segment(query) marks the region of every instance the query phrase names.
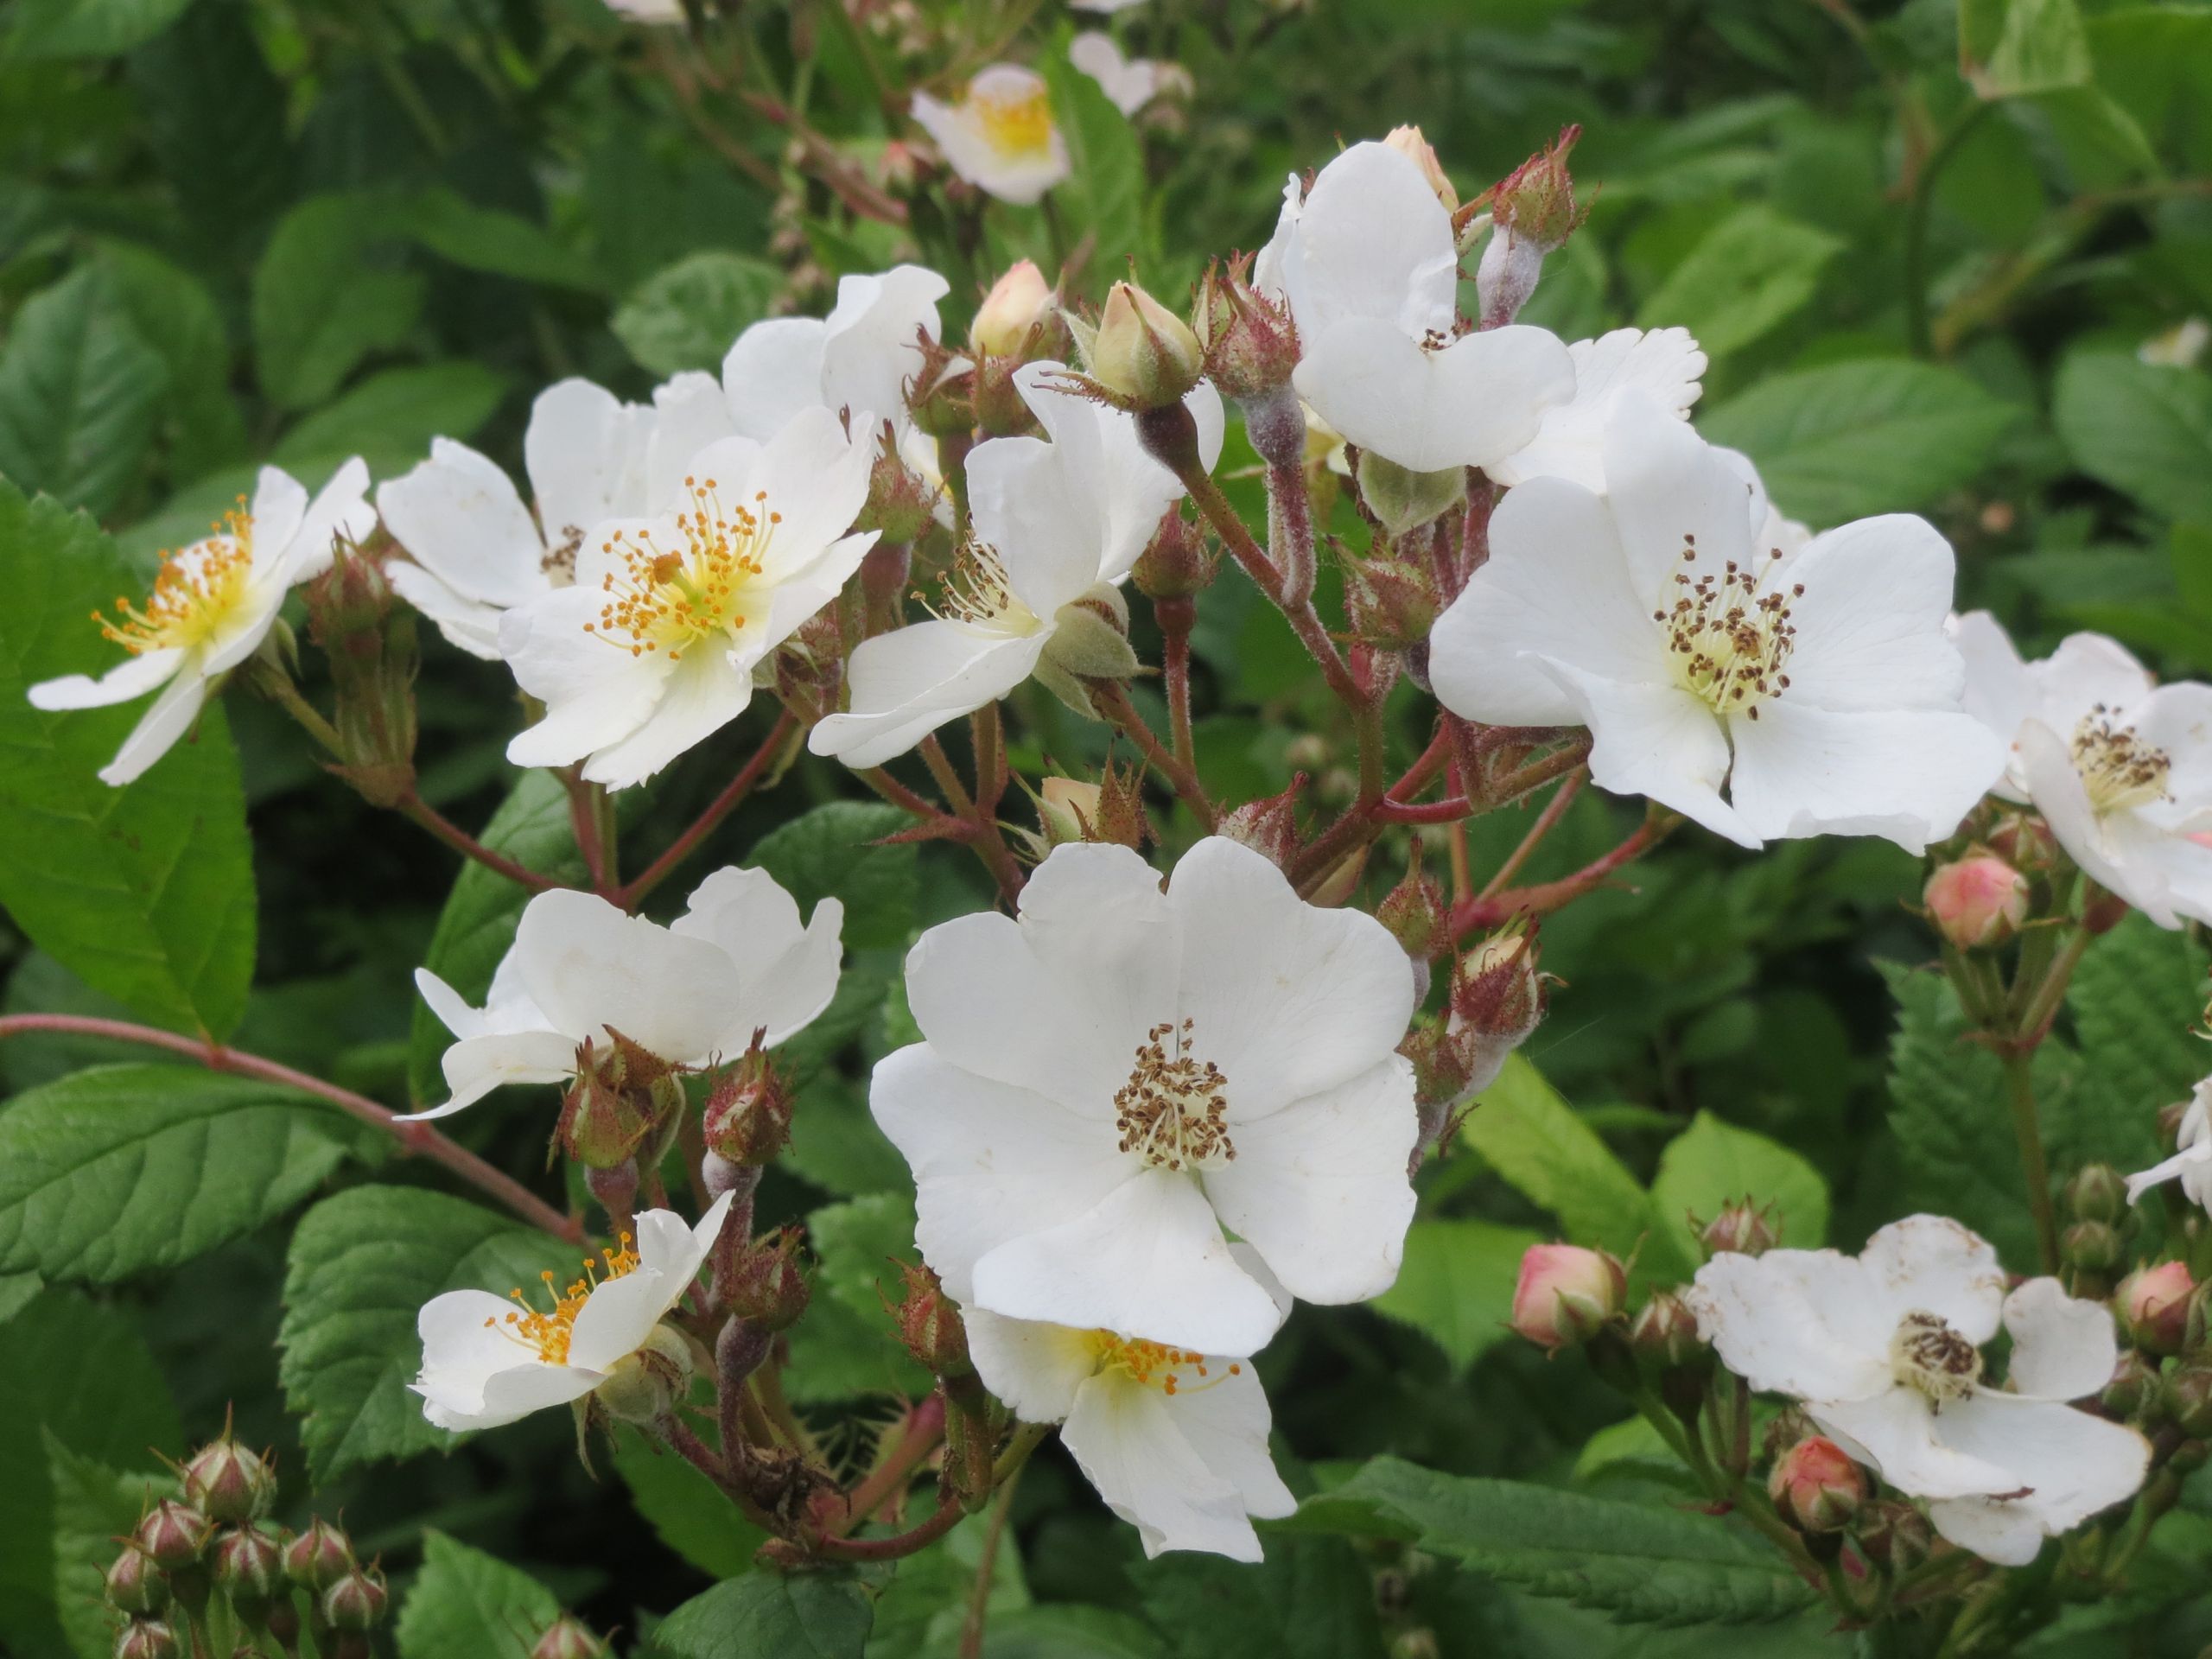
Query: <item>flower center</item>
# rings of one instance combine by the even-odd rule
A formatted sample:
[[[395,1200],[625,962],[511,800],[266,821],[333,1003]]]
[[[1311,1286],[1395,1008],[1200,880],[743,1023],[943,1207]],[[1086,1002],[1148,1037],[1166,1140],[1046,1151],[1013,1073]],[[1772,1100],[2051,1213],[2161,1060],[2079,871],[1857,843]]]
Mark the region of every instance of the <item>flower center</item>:
[[[934,616],[976,629],[1022,635],[1033,633],[1039,625],[1037,617],[1014,594],[1001,558],[989,544],[972,541],[961,545],[951,568],[942,579],[938,603],[934,607],[919,593],[915,595]]]
[[[534,1353],[540,1363],[566,1364],[575,1321],[594,1288],[633,1272],[640,1265],[631,1233],[624,1231],[616,1246],[602,1250],[599,1257],[583,1259],[584,1277],[570,1282],[564,1291],[556,1287],[556,1274],[550,1268],[540,1274],[552,1306],[542,1310],[527,1300],[519,1287],[509,1293],[518,1306],[499,1320],[486,1319],[486,1328],[502,1328],[502,1334]]]
[[[1698,556],[1694,538],[1685,535],[1681,563],[1673,580],[1676,591],[1673,605],[1653,611],[1653,619],[1665,632],[1673,669],[1680,683],[1721,715],[1743,713],[1756,720],[1758,708],[1790,684],[1784,668],[1795,644],[1788,600],[1802,594],[1802,584],[1761,594],[1757,573],[1729,560],[1719,572],[1696,573],[1693,569]]]
[[[622,558],[624,570],[602,576],[601,587],[607,597],[597,620],[582,626],[635,657],[664,650],[671,663],[681,660],[683,650],[716,632],[734,639],[747,624],[749,596],[761,582],[766,550],[782,515],[767,509],[766,493],[757,493],[751,505],[722,506],[712,478],[701,484],[688,477],[684,482],[691,507],[674,516],[683,545],[662,547],[648,531],[617,531],[604,550]]]
[[[1231,1161],[1236,1154],[1226,1128],[1226,1078],[1211,1061],[1199,1062],[1188,1052],[1193,1022],[1187,1018],[1179,1026],[1166,1021],[1151,1028],[1147,1043],[1138,1046],[1130,1079],[1115,1096],[1120,1151],[1137,1154],[1149,1165],[1175,1172],[1215,1160]]]
[[[1983,1361],[1977,1347],[1936,1314],[1916,1310],[1904,1315],[1891,1341],[1890,1352],[1893,1377],[1900,1383],[1918,1389],[1937,1408],[1971,1395],[1979,1382]]]
[[[252,521],[241,496],[238,506],[213,524],[214,536],[184,550],[162,552],[153,588],[142,609],[120,594],[114,602],[114,620],[96,610],[91,614],[103,634],[134,656],[155,649],[189,649],[207,644],[237,608],[247,590],[252,563]]]
[[[1014,97],[995,96],[987,92],[971,92],[970,102],[975,108],[982,136],[996,155],[1007,161],[1035,159],[1050,153],[1052,126],[1048,90],[1040,83],[1034,91]]]
[[[2164,798],[2171,762],[2167,752],[2141,742],[2110,707],[2099,703],[2078,724],[2071,742],[2071,752],[2093,809],[2101,814],[2142,806]]]
[[[1205,1356],[1153,1342],[1125,1338],[1103,1329],[1090,1332],[1088,1336],[1096,1357],[1096,1372],[1118,1371],[1141,1387],[1157,1388],[1170,1397],[1217,1385],[1224,1377],[1213,1375]],[[1242,1362],[1230,1362],[1226,1368],[1226,1376],[1241,1375]]]

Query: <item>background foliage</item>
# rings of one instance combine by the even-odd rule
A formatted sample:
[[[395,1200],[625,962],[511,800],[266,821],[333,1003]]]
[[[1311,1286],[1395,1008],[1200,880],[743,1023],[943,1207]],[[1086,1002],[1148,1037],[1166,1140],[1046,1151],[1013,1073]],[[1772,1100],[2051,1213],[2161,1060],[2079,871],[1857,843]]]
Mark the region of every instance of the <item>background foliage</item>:
[[[514,464],[531,394],[569,372],[638,397],[772,310],[820,310],[840,274],[919,255],[953,277],[947,334],[1012,257],[1065,258],[1093,298],[1128,259],[1162,296],[1268,231],[1285,174],[1400,121],[1419,121],[1467,195],[1573,120],[1597,208],[1523,315],[1574,339],[1622,322],[1688,325],[1712,355],[1700,425],[1756,458],[1777,500],[1816,526],[1875,511],[1926,512],[1959,549],[1962,604],[1993,605],[2029,647],[2094,626],[2171,674],[2212,670],[2212,376],[2141,352],[2212,305],[2212,6],[2068,0],[1915,0],[1901,8],[1756,0],[1155,0],[1116,22],[1129,48],[1187,66],[1195,99],[1134,127],[1063,61],[1068,18],[1025,3],[747,3],[719,25],[711,85],[674,32],[638,29],[590,0],[16,0],[0,30],[0,875],[5,1010],[116,1013],[227,1039],[400,1106],[432,1087],[442,1034],[410,992],[417,963],[480,992],[522,896],[325,779],[273,709],[236,696],[143,785],[116,794],[91,776],[136,712],[39,715],[22,687],[87,662],[86,610],[127,589],[276,460],[314,486],[351,452],[391,476],[445,434]],[[2024,1212],[1993,1062],[1956,1043],[1961,1021],[1913,917],[1914,862],[1874,842],[1782,843],[1753,860],[1689,833],[1547,928],[1554,1014],[1425,1184],[1402,1282],[1370,1313],[1302,1312],[1262,1362],[1294,1487],[1332,1494],[1270,1536],[1265,1567],[1141,1554],[1055,1452],[1027,1474],[988,1594],[990,1656],[1662,1655],[1709,1651],[1716,1618],[1743,1659],[1844,1649],[1770,1554],[1678,1513],[1654,1450],[1582,1375],[1498,1338],[1522,1247],[1554,1234],[1629,1251],[1661,1281],[1692,1264],[1688,1217],[1751,1190],[1781,1198],[1790,1242],[1844,1243],[1922,1204],[1954,1213],[2024,1262]],[[522,1653],[556,1600],[636,1637],[751,1554],[702,1477],[633,1440],[592,1480],[556,1414],[442,1455],[404,1394],[415,1306],[435,1290],[536,1269],[543,1241],[394,1158],[390,1142],[287,1090],[44,1035],[0,1046],[0,1648],[29,1659],[105,1652],[95,1575],[167,1451],[238,1421],[282,1455],[289,1511],[337,1511],[396,1573],[404,1659]],[[805,756],[705,850],[765,865],[802,899],[842,896],[850,957],[837,1006],[791,1050],[808,1078],[791,1156],[762,1190],[764,1218],[807,1221],[821,1274],[790,1373],[795,1399],[855,1459],[915,1372],[890,1342],[874,1281],[911,1241],[911,1188],[864,1115],[866,1065],[909,1034],[895,968],[918,928],[989,900],[956,849],[868,846],[899,821]],[[2090,952],[2040,1091],[2058,1162],[2150,1160],[2155,1109],[2196,1078],[2201,944],[2132,921]],[[841,1580],[740,1577],[685,1606],[652,1640],[669,1655],[778,1653],[950,1654],[982,1548],[972,1522],[868,1599]],[[965,207],[913,181],[880,87],[950,77],[1004,41],[1046,66],[1078,167],[1051,212]],[[1199,749],[1217,795],[1273,792],[1300,769],[1343,797],[1349,738],[1274,614],[1226,582],[1202,607]],[[556,789],[500,758],[517,714],[504,671],[433,645],[422,678],[423,798],[526,865],[557,872],[576,859]],[[2036,1652],[2193,1654],[2211,1637],[2212,1492],[2191,1490],[2133,1599],[2080,1610]],[[657,849],[721,787],[722,760],[703,749],[676,766],[624,838]],[[459,1120],[464,1141],[524,1179],[543,1167],[543,1120],[512,1107]],[[1576,868],[1618,838],[1630,809],[1587,792],[1530,874]],[[1025,759],[1096,765],[1103,738],[1027,688]],[[1476,858],[1496,864],[1522,828],[1508,815],[1476,823]],[[900,200],[902,225],[853,208]]]

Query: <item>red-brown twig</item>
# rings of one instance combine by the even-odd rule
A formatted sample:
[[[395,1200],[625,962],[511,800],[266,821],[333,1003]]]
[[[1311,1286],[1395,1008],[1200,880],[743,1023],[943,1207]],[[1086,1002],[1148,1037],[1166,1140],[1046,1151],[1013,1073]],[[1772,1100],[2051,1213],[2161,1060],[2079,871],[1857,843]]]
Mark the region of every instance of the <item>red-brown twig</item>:
[[[768,768],[784,751],[798,724],[796,716],[786,709],[760,746],[721,793],[662,855],[613,896],[624,910],[632,910],[742,803]]]
[[[411,791],[396,804],[397,810],[454,850],[536,893],[566,885],[551,877],[529,868],[489,848],[451,822]]]
[[[1496,926],[1518,914],[1545,915],[1590,891],[1656,843],[1670,830],[1675,819],[1660,820],[1656,815],[1649,817],[1615,849],[1567,877],[1524,888],[1509,888],[1454,907],[1451,931],[1455,941],[1477,929]]]

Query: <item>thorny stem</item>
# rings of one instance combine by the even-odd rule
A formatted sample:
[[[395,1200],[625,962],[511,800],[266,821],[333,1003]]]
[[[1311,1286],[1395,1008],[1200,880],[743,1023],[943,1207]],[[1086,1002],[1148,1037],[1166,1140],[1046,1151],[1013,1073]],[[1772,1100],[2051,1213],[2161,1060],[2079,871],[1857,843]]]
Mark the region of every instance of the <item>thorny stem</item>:
[[[952,811],[952,816],[969,827],[965,838],[996,881],[1002,897],[1010,906],[1016,903],[1026,877],[994,819],[982,809],[965,787],[934,732],[923,739],[919,751]]]
[[[2060,1269],[2058,1236],[2047,1163],[2039,1128],[2032,1077],[2032,1047],[2007,1049],[2001,1057],[2006,1077],[2008,1097],[2044,1271],[2056,1274]]]
[[[976,786],[975,796],[978,819],[995,816],[1010,779],[999,706],[993,701],[972,713],[970,721]]]
[[[899,1491],[944,1437],[945,1403],[941,1393],[932,1395],[915,1409],[900,1440],[848,1497],[846,1515],[834,1529],[839,1535],[862,1523]]]
[[[1680,820],[1661,810],[1653,810],[1631,835],[1606,854],[1566,878],[1523,888],[1508,888],[1454,907],[1451,931],[1455,941],[1478,928],[1495,927],[1522,912],[1538,916],[1548,913],[1601,884],[1613,873],[1656,845]]]
[[[1191,708],[1192,687],[1191,633],[1195,620],[1195,604],[1188,595],[1160,599],[1154,603],[1154,617],[1164,635],[1163,664],[1166,697],[1169,709],[1171,738],[1176,759],[1186,766],[1195,768],[1195,749]]]
[[[1117,682],[1098,681],[1090,683],[1091,700],[1109,721],[1138,746],[1152,766],[1160,772],[1209,833],[1215,828],[1219,817],[1193,767],[1161,744],[1128,696],[1126,688]]]
[[[562,887],[565,884],[528,868],[489,848],[447,819],[411,789],[395,804],[397,810],[462,855],[527,888],[533,894]]]
[[[406,1121],[376,1102],[274,1061],[202,1039],[125,1021],[90,1016],[35,1014],[0,1017],[0,1039],[42,1033],[88,1036],[130,1042],[176,1053],[213,1071],[276,1083],[314,1096],[392,1135],[405,1154],[427,1157],[502,1203],[524,1220],[563,1240],[579,1243],[584,1236],[582,1220],[556,1210],[510,1176],[455,1143],[426,1122]]]
[[[603,898],[610,898],[614,889],[614,875],[608,865],[607,848],[601,836],[602,818],[599,803],[604,793],[600,785],[584,781],[580,768],[570,767],[559,773],[569,797],[573,832],[594,893]]]
[[[1017,1465],[998,1489],[992,1503],[977,1561],[964,1616],[959,1649],[959,1659],[982,1659],[984,1634],[993,1584],[995,1559],[1008,1520],[1022,1465]]]
[[[1476,897],[1487,899],[1504,887],[1519,871],[1562,817],[1588,778],[1586,767],[1579,767],[1568,773],[1557,791],[1545,805],[1521,842],[1498,868]]]
[[[783,754],[798,725],[797,717],[786,709],[760,746],[720,794],[663,854],[613,896],[616,903],[626,911],[632,911],[741,804],[771,766]]]
[[[964,1517],[966,1512],[958,1494],[947,1491],[941,1499],[938,1509],[925,1522],[906,1532],[883,1539],[857,1539],[825,1535],[811,1541],[812,1553],[832,1560],[851,1561],[896,1560],[916,1553],[946,1535]]]

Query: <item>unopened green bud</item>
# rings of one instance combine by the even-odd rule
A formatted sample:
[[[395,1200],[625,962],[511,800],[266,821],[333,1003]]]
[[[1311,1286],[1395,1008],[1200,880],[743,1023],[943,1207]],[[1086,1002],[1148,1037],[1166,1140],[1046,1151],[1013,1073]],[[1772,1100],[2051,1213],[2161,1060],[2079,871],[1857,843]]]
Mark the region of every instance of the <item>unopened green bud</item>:
[[[2115,1224],[2127,1213],[2128,1204],[2126,1179],[2113,1166],[2101,1163],[2085,1166],[2067,1183],[2064,1200],[2077,1220]]]
[[[242,1618],[254,1623],[287,1587],[280,1550],[273,1539],[257,1529],[247,1524],[219,1535],[215,1547],[214,1573],[216,1583]]]
[[[531,1649],[530,1659],[598,1659],[607,1651],[605,1644],[589,1628],[570,1614],[564,1613],[541,1634]]]
[[[1205,350],[1188,325],[1135,285],[1120,281],[1110,290],[1092,346],[1092,378],[1134,410],[1155,409],[1179,403],[1194,387],[1205,370]]]
[[[693,1352],[682,1334],[665,1325],[656,1325],[639,1350],[618,1360],[592,1394],[594,1402],[615,1418],[643,1427],[665,1421],[689,1383],[693,1364]]]
[[[352,1568],[324,1591],[320,1605],[324,1620],[337,1632],[362,1633],[381,1624],[388,1606],[389,1594],[382,1573],[372,1567]]]
[[[725,1301],[729,1310],[765,1332],[780,1331],[797,1322],[810,1300],[810,1288],[798,1257],[801,1236],[796,1229],[786,1228],[754,1243],[738,1262]]]
[[[158,1615],[168,1606],[172,1599],[171,1586],[157,1566],[140,1545],[128,1541],[105,1577],[105,1594],[108,1604],[128,1614]]]

